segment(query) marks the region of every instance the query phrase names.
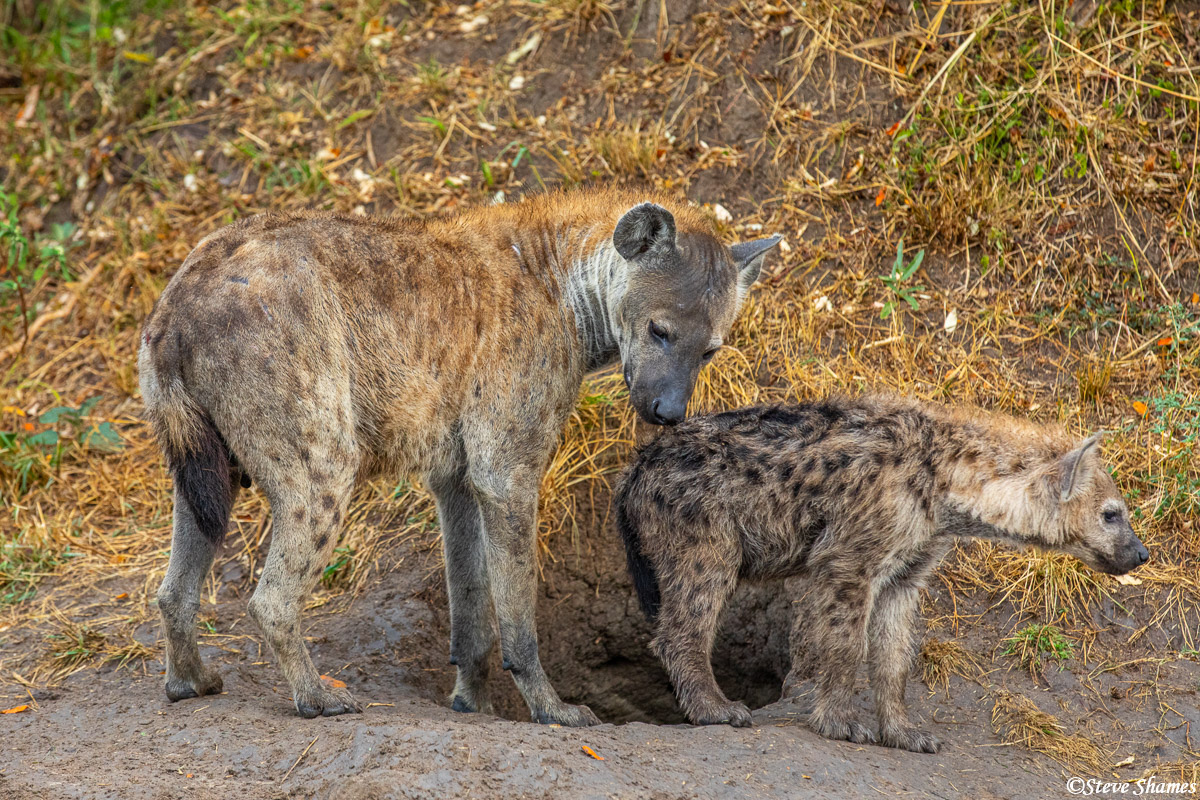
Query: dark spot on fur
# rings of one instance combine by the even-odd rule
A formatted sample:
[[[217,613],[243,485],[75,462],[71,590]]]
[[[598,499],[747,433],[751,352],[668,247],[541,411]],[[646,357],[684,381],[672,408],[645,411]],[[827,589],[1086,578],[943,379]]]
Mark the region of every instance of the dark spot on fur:
[[[228,278],[228,282],[235,283],[243,285],[248,285],[248,278],[241,276],[235,276]]]
[[[327,510],[334,508],[336,501],[334,497],[330,494],[326,493],[321,496],[321,503],[323,508]]]
[[[297,522],[303,522],[306,518],[306,511],[302,508],[297,508],[294,513],[294,517]]]
[[[329,542],[329,535],[326,533],[322,533],[316,541],[316,549],[319,551],[323,550]]]

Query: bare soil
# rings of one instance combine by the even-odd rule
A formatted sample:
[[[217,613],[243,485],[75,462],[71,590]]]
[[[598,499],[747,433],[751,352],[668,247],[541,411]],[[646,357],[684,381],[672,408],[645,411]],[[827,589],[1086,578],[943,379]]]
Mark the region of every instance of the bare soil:
[[[1119,761],[1133,755],[1134,762],[1114,773],[1129,781],[1182,757],[1192,725],[1200,722],[1195,696],[1200,666],[1189,660],[1165,663],[1151,656],[1172,644],[1142,637],[1139,649],[1121,645],[1137,629],[1138,607],[1129,616],[1110,602],[1093,610],[1099,634],[1084,657],[1048,669],[1036,680],[986,651],[1015,625],[1010,607],[958,609],[963,643],[988,670],[976,682],[953,677],[946,691],[931,692],[915,675],[907,694],[912,713],[945,742],[939,755],[923,755],[821,739],[804,726],[805,699],[778,701],[787,662],[788,593],[781,584],[742,588],[729,611],[714,659],[723,687],[756,708],[753,728],[690,727],[682,722],[663,672],[645,649],[650,630],[636,608],[614,535],[600,523],[545,569],[539,612],[543,660],[563,696],[590,704],[606,723],[593,729],[550,728],[529,723],[510,679],[497,668],[493,680],[500,716],[454,714],[444,701],[454,679],[447,661],[448,615],[431,540],[400,546],[400,568],[380,570],[356,597],[339,596],[309,614],[309,641],[318,667],[347,682],[367,707],[364,714],[307,721],[296,716],[285,684],[244,611],[248,584],[232,559],[217,567],[215,632],[202,637],[204,656],[221,666],[224,694],[170,704],[161,689],[161,661],[146,661],[144,673],[125,669],[79,673],[54,690],[33,691],[37,712],[0,716],[0,797],[176,798],[609,797],[640,798],[909,796],[1003,798],[1065,796],[1065,778],[1080,771],[1018,746],[1004,745],[989,723],[996,686],[1028,697],[1072,732],[1083,732]],[[950,610],[951,599],[939,590],[926,605],[934,620]],[[860,675],[857,702],[863,715],[872,713],[865,675]],[[157,648],[157,626],[145,624],[137,638]],[[115,580],[94,589],[110,596],[122,586]],[[30,698],[10,689],[5,707]],[[929,634],[954,639],[952,629]]]

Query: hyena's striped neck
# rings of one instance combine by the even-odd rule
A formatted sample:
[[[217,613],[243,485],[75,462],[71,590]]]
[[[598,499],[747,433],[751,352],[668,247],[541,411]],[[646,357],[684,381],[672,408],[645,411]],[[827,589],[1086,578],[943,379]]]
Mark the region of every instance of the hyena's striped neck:
[[[612,363],[620,357],[620,328],[617,316],[617,310],[629,284],[628,262],[618,254],[611,240],[607,238],[597,243],[593,240],[576,252],[568,252],[564,298],[574,316],[587,370],[592,371]]]

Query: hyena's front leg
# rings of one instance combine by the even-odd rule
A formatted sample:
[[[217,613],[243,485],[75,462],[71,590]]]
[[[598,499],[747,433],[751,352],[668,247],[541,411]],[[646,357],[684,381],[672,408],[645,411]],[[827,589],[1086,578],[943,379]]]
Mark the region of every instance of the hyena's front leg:
[[[492,707],[487,695],[487,684],[496,637],[484,536],[478,504],[467,483],[465,465],[446,475],[430,475],[427,482],[436,499],[444,553],[451,622],[451,663],[457,666],[457,678],[451,701],[453,710],[465,712],[491,712]]]
[[[166,642],[167,665],[166,694],[173,701],[222,692],[222,680],[215,670],[203,664],[198,650],[195,618],[199,607],[201,590],[219,544],[200,533],[187,502],[177,491],[174,500],[172,543],[168,569],[157,596]],[[236,499],[240,476],[234,475],[231,492]]]
[[[600,720],[585,706],[570,705],[562,701],[548,680],[540,663],[535,618],[536,588],[536,523],[538,470],[522,469],[506,473],[496,468],[473,465],[470,475],[480,503],[487,543],[487,567],[500,630],[503,665],[512,675],[536,722],[572,726],[597,725]]]
[[[338,459],[313,457],[310,462],[322,465],[309,472],[298,466],[280,486],[265,486],[273,513],[273,534],[269,552],[257,587],[249,602],[248,612],[261,629],[291,688],[296,709],[302,717],[331,716],[362,710],[347,688],[323,682],[308,653],[301,630],[300,619],[304,602],[315,586],[335,547],[353,484],[353,473],[348,466],[337,467]]]
[[[883,745],[917,752],[936,753],[941,743],[932,734],[914,727],[909,721],[904,702],[904,693],[915,651],[913,630],[919,606],[919,590],[914,584],[889,587],[882,591],[876,602],[870,621],[871,654],[870,659],[871,682],[876,704],[880,727],[880,740]]]
[[[875,738],[871,730],[856,719],[851,707],[856,673],[867,652],[867,626],[873,595],[870,582],[865,578],[833,575],[817,569],[813,579],[812,609],[814,616],[808,628],[819,651],[816,670],[816,697],[808,725],[824,737],[862,743],[874,742]]]
[[[662,588],[662,601],[652,647],[662,660],[676,692],[680,705],[689,721],[698,725],[727,723],[738,728],[751,725],[751,713],[745,704],[729,700],[720,689],[711,667],[711,654],[722,610],[737,584],[739,553],[728,553],[714,547],[680,552],[658,577]]]

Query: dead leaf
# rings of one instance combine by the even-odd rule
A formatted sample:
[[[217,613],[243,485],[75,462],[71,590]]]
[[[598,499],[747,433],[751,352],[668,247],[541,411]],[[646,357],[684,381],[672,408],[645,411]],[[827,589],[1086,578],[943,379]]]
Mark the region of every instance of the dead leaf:
[[[31,706],[23,704],[12,708],[0,711],[0,713],[5,714],[9,714],[22,713],[28,711]]]
[[[886,196],[886,187],[881,187],[878,192],[875,198],[875,206],[878,207],[882,205]]]
[[[327,675],[321,675],[320,678],[324,683],[333,688],[346,688],[347,684],[345,682]]]
[[[954,333],[957,327],[957,315],[956,310],[952,309],[946,315],[944,323],[944,331],[949,334]]]
[[[1143,583],[1142,579],[1126,574],[1115,576],[1116,581],[1122,585],[1133,586],[1140,585]],[[1128,761],[1132,763],[1132,756]]]
[[[535,51],[540,44],[542,39],[542,35],[540,31],[535,31],[521,46],[508,53],[505,58],[507,64],[511,65],[515,64],[520,60]]]
[[[40,92],[40,85],[34,85],[26,95],[24,102],[15,122],[16,128],[26,127],[32,118],[36,109]]]
[[[605,759],[604,757],[597,754],[593,749],[586,745],[581,745],[581,749],[588,755],[597,760],[604,761]]]
[[[899,130],[901,122],[899,120],[895,123],[886,130],[886,135],[890,137],[895,135],[898,130]]]
[[[1133,408],[1140,416],[1145,417],[1148,412],[1148,408],[1147,404],[1141,401],[1134,401],[1132,404]]]

